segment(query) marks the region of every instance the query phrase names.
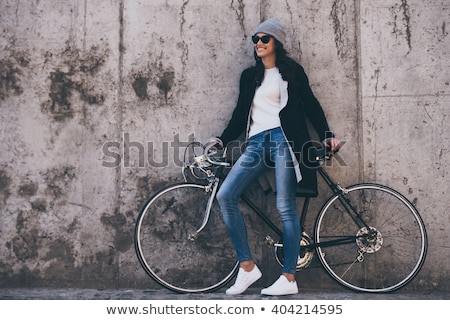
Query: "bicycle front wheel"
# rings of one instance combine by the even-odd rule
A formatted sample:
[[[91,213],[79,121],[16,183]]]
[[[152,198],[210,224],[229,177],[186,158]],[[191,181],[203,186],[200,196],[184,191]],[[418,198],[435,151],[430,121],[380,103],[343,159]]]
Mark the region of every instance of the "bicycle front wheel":
[[[335,194],[325,204],[318,215],[315,226],[315,242],[324,244],[317,247],[318,256],[325,269],[338,283],[356,291],[379,293],[391,292],[408,284],[419,272],[425,260],[427,251],[427,238],[425,226],[418,212],[412,203],[397,191],[382,185],[365,183],[349,187],[343,195]]]
[[[218,289],[227,283],[234,275],[238,268],[236,257],[227,231],[222,219],[216,200],[213,201],[208,221],[205,228],[198,232],[204,221],[212,191],[209,187],[194,183],[179,183],[163,189],[147,200],[140,212],[136,222],[134,243],[137,255],[140,263],[148,275],[161,285],[175,292],[184,293],[209,292]]]

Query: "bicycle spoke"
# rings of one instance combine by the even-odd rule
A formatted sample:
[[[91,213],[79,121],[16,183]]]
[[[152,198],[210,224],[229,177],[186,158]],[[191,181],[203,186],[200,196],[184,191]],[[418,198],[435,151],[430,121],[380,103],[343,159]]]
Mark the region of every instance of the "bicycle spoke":
[[[209,217],[204,214],[208,214],[207,205],[211,193],[207,192],[204,186],[190,183],[181,183],[162,191],[151,198],[141,211],[136,225],[135,240],[135,245],[139,260],[147,274],[160,284],[171,290],[179,292],[204,292],[217,289],[231,279],[237,269],[235,254],[225,226],[221,219],[221,215],[217,203],[212,204]]]
[[[344,272],[340,274],[341,279],[342,278],[345,278],[345,276],[347,273],[353,266],[357,261],[358,263],[358,258],[354,258],[356,259],[347,267],[348,268],[344,270]]]
[[[413,206],[402,196],[395,191],[380,185],[368,184],[362,184],[348,188],[345,196],[357,213],[349,211],[347,206],[343,206],[337,195],[331,198],[322,209],[316,221],[315,232],[316,242],[327,242],[330,238],[335,239],[344,238],[351,234],[358,236],[353,243],[339,244],[325,248],[318,248],[319,259],[332,277],[340,283],[354,290],[372,292],[386,292],[398,289],[413,279],[420,269],[426,256],[427,242],[426,233],[421,218]],[[357,219],[362,219],[363,223],[354,223]]]

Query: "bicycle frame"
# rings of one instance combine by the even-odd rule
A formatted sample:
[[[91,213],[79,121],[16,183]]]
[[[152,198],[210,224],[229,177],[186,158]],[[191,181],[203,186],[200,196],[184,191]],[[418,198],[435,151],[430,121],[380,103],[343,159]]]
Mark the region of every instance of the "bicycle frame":
[[[371,240],[376,239],[377,235],[377,231],[372,229],[363,219],[361,215],[346,196],[347,190],[341,186],[331,178],[321,164],[328,158],[327,148],[315,149],[317,163],[319,164],[315,169],[319,174],[332,192],[333,196],[338,196],[338,199],[347,213],[360,229],[365,228],[369,233],[361,235],[354,235],[343,237],[337,239],[319,242],[314,242],[311,238],[308,244],[301,244],[301,250],[312,251],[317,248],[322,248],[351,243],[363,238]],[[245,194],[241,194],[241,198],[247,206],[253,210],[262,221],[282,239],[284,234],[260,208],[255,205]],[[221,161],[213,161],[208,155],[209,147],[206,147],[204,155],[196,158],[196,162],[206,160],[210,163],[217,165],[220,168],[216,175],[222,179],[226,178],[222,171],[224,167],[230,167],[229,163]],[[310,197],[305,197],[303,207],[300,216],[300,225],[303,231],[310,202]],[[212,198],[215,196],[218,180],[212,181],[210,179],[210,184],[214,186],[214,190]],[[208,218],[202,222],[205,224]]]
[[[345,196],[346,190],[343,188],[331,178],[323,167],[318,167],[317,170],[334,195],[339,195],[339,200],[342,204],[347,212],[355,223],[360,227],[364,226],[369,230],[371,230],[369,226],[362,220],[361,216]],[[376,236],[376,231],[370,231],[369,235],[355,236],[356,235],[341,238],[339,239],[320,242],[316,242],[306,245],[301,245],[301,249],[312,250],[318,247],[327,247],[355,242],[359,238],[370,238]],[[260,208],[255,205],[245,194],[241,194],[241,198],[257,215],[260,219],[282,239],[283,237],[283,233]],[[310,202],[310,197],[305,197],[303,207],[300,216],[300,223],[303,231]]]

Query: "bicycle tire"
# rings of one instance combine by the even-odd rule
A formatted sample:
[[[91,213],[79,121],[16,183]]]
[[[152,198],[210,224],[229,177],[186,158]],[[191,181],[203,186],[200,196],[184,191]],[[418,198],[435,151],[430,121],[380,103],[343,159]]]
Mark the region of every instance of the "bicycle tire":
[[[238,270],[238,265],[232,244],[220,213],[217,202],[214,198],[208,223],[204,229],[196,235],[195,239],[189,239],[202,224],[207,204],[211,191],[207,186],[196,183],[183,182],[172,185],[161,190],[148,199],[143,206],[136,221],[134,241],[136,253],[139,261],[146,273],[160,285],[172,291],[180,293],[193,293],[210,292],[218,289],[230,281]]]
[[[410,282],[418,273],[422,267],[426,258],[428,243],[426,229],[420,214],[412,203],[404,196],[397,191],[383,185],[368,183],[363,183],[348,187],[342,196],[349,200],[370,228],[375,228],[378,232],[376,239],[369,240],[361,237],[349,243],[332,246],[316,248],[319,260],[329,275],[340,284],[354,291],[377,293],[386,293],[400,289]],[[340,200],[341,195],[335,194],[325,203],[317,217],[314,230],[314,238],[316,243],[331,240],[336,240],[345,236],[363,236],[367,234],[367,228],[359,226],[345,210]]]

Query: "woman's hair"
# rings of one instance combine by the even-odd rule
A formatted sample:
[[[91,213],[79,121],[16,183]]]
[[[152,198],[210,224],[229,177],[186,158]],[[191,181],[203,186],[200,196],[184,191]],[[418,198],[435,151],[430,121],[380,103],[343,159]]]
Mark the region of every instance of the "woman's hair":
[[[288,53],[280,42],[274,38],[275,42],[276,54],[276,66],[279,70],[283,80],[288,82],[293,79],[293,64],[295,64],[294,60],[288,56]],[[261,58],[257,56],[256,51],[254,51],[254,56],[256,61],[255,70],[256,68],[255,80],[258,86],[261,85],[264,78],[264,73],[265,69]]]

